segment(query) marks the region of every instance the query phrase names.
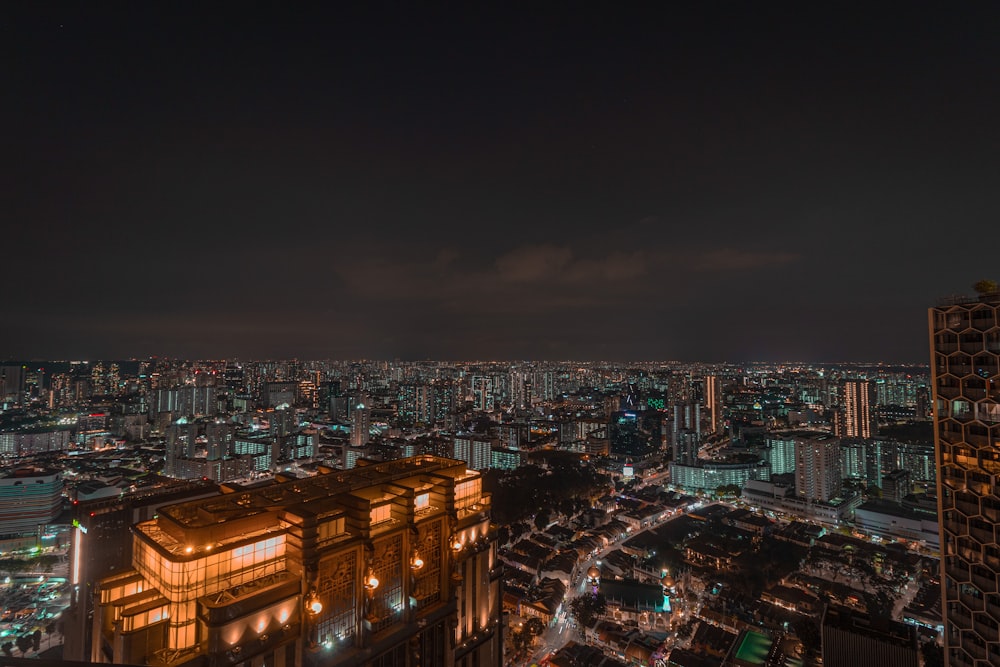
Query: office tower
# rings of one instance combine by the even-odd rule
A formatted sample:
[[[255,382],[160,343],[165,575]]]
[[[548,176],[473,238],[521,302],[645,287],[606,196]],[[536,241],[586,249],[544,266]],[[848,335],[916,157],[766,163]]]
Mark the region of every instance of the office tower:
[[[265,407],[275,407],[285,404],[290,405],[295,405],[298,399],[299,383],[295,381],[275,381],[273,382],[267,382],[261,397]]]
[[[334,419],[338,418],[337,404],[338,399],[342,399],[341,383],[338,380],[322,382],[319,386],[318,409],[327,416]]]
[[[875,402],[872,382],[865,380],[845,380],[842,386],[841,405],[838,424],[838,435],[842,437],[867,439],[875,437],[877,433],[877,426],[875,416]]]
[[[1000,521],[1000,490],[996,476],[1000,471],[1000,402],[1000,364],[997,356],[1000,352],[1000,295],[994,294],[931,308],[929,312],[933,396],[942,559],[942,583],[945,657],[950,667],[992,664],[1000,664],[1000,639],[997,629],[1000,618],[1000,595],[996,590],[1000,572],[1000,545],[995,535]]]
[[[840,495],[842,482],[840,466],[840,439],[824,434],[812,434],[800,433],[795,435],[795,454],[796,458],[795,473],[797,495],[811,501],[826,502]]]
[[[648,457],[658,445],[653,444],[648,434],[643,432],[640,428],[639,417],[635,412],[616,412],[612,416],[607,428],[610,455],[615,456],[624,456],[638,459]]]
[[[156,517],[134,526],[132,568],[99,581],[95,597],[92,661],[188,667],[199,665],[266,665],[270,667],[354,666],[397,667],[470,665],[501,666],[501,570],[490,525],[489,495],[482,492],[480,473],[468,470],[464,462],[425,455],[253,488],[237,488],[228,494],[159,508]]]
[[[223,381],[226,388],[232,392],[236,392],[242,390],[244,386],[244,372],[242,367],[237,364],[227,364],[223,371]]]
[[[354,447],[363,447],[368,443],[370,436],[370,412],[365,402],[366,398],[362,397],[353,407],[351,413],[351,423],[350,444]]]
[[[621,398],[620,407],[621,410],[632,411],[640,409],[641,394],[637,385],[633,383],[629,383],[626,388]]]

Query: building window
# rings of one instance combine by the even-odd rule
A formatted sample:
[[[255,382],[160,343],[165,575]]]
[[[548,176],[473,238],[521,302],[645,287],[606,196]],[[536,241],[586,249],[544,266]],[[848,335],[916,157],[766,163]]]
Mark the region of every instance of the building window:
[[[403,567],[402,536],[397,534],[374,544],[374,559],[372,572],[380,583],[372,602],[372,632],[378,633],[396,623],[401,617],[403,609],[402,571]]]
[[[321,601],[324,605],[322,617],[317,627],[317,641],[324,645],[335,646],[342,642],[352,640],[355,630],[357,601],[355,588],[356,574],[356,556],[352,551],[338,556],[334,559],[321,563],[318,586]]]
[[[373,507],[372,507],[370,515],[371,519],[371,524],[374,525],[388,521],[391,519],[391,503],[385,503],[385,504]]]
[[[345,533],[345,519],[342,517],[333,519],[324,522],[319,525],[319,537],[320,543],[333,539]]]
[[[426,509],[429,507],[429,493],[424,493],[416,496],[415,499],[415,510],[418,511]]]
[[[456,508],[460,510],[466,509],[471,505],[479,501],[481,497],[481,481],[478,477],[458,484],[455,486],[455,498]]]

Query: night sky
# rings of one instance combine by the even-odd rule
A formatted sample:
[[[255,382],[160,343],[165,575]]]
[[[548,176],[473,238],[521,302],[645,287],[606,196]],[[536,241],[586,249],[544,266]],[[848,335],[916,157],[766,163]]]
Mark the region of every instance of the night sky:
[[[6,3],[0,10],[0,138],[0,358],[121,358],[132,356],[298,358],[927,361],[926,308],[950,293],[967,293],[978,278],[1000,279],[997,251],[1000,232],[1000,3],[936,3],[934,10],[905,3],[684,3],[680,9],[539,3],[449,12],[393,3],[307,11],[242,3],[205,13],[202,4],[158,3]]]

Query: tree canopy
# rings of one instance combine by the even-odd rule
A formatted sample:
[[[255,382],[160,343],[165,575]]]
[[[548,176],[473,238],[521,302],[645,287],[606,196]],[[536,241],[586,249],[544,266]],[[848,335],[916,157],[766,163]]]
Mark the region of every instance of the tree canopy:
[[[592,626],[606,611],[606,600],[604,596],[599,594],[585,594],[575,598],[570,601],[569,606],[571,612],[574,617],[581,626],[588,627]]]
[[[1000,290],[1000,285],[995,281],[987,279],[983,279],[978,281],[973,285],[973,289],[978,293],[982,295],[986,295],[997,294]]]
[[[564,511],[589,506],[593,498],[606,492],[610,486],[610,479],[605,475],[599,474],[589,465],[581,464],[578,457],[553,457],[548,459],[549,469],[534,465],[527,465],[511,471],[492,469],[484,473],[484,490],[493,493],[492,511],[494,520],[501,525],[528,520],[541,508],[550,508]]]

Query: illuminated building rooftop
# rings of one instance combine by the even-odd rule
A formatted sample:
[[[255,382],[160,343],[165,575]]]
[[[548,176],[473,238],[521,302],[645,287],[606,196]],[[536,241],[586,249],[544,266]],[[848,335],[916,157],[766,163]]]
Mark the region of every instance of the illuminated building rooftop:
[[[499,576],[490,521],[490,496],[482,492],[481,473],[467,469],[465,462],[430,455],[369,464],[347,471],[329,471],[306,479],[289,479],[250,488],[224,484],[222,494],[159,508],[157,517],[134,526],[133,569],[104,579],[99,585],[102,640],[93,657],[173,667],[189,666],[202,659],[242,662],[256,656],[296,655],[294,664],[352,664],[370,654],[393,656],[414,636],[434,644],[434,663],[448,664],[473,651],[481,654],[483,663],[498,660]],[[456,595],[464,595],[463,607],[456,606]],[[155,633],[156,643],[146,643],[148,633]]]

